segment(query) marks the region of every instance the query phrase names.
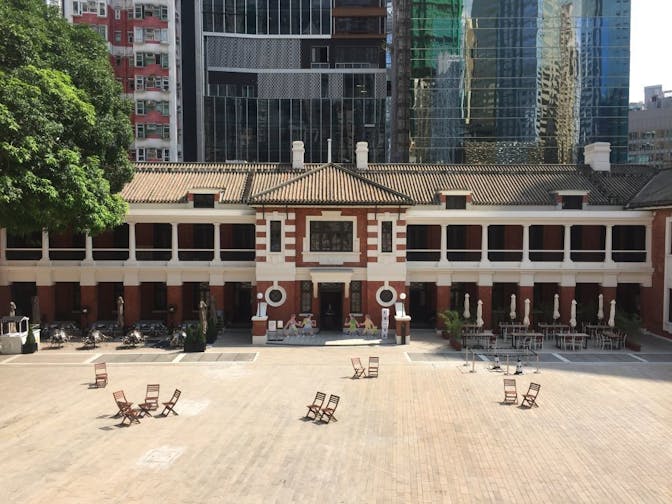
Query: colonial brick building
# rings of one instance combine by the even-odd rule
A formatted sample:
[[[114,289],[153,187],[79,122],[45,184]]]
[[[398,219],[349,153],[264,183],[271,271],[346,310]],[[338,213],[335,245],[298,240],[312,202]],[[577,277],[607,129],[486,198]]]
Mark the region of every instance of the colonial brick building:
[[[304,164],[302,143],[295,143],[292,164],[229,164],[139,163],[135,177],[122,191],[130,206],[125,225],[96,237],[68,234],[21,237],[0,232],[0,307],[14,299],[20,312],[29,313],[31,295],[39,298],[41,316],[46,320],[71,319],[83,322],[116,318],[116,296],[124,296],[126,325],[141,319],[163,319],[169,324],[196,318],[199,299],[211,296],[224,319],[231,324],[250,324],[259,292],[268,306],[269,320],[287,320],[292,313],[312,313],[321,328],[340,328],[348,312],[369,313],[378,325],[382,306],[391,306],[406,293],[406,309],[416,326],[435,327],[436,312],[453,306],[461,310],[465,292],[482,301],[486,327],[508,317],[510,294],[516,294],[521,312],[524,299],[531,299],[533,321],[551,319],[553,295],[560,294],[562,320],[569,320],[571,301],[577,299],[579,320],[594,320],[598,294],[604,294],[605,304],[616,298],[617,311],[642,314],[647,328],[659,333],[670,330],[668,307],[661,302],[669,297],[668,273],[670,210],[648,207],[645,188],[655,184],[655,171],[642,166],[608,165],[608,148],[598,145],[586,158],[593,165],[408,165],[368,164],[365,143],[358,144],[356,165]]]

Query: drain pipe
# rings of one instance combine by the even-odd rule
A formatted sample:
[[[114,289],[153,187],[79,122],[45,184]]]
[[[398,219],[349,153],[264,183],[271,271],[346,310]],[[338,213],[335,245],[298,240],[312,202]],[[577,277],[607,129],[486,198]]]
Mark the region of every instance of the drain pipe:
[[[327,140],[327,163],[331,164],[332,162],[332,140],[333,139],[329,138]]]

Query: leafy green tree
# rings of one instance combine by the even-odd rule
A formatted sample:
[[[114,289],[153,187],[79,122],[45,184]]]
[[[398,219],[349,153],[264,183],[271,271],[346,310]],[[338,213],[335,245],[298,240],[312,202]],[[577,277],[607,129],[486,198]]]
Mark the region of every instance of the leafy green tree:
[[[15,233],[26,233],[46,228],[53,231],[69,228],[81,232],[88,230],[93,234],[122,223],[127,206],[118,193],[133,176],[133,167],[128,158],[128,150],[133,138],[129,117],[131,104],[122,98],[120,85],[116,82],[110,65],[107,47],[101,37],[87,26],[70,25],[55,9],[46,6],[42,0],[1,0],[0,5],[0,225]]]

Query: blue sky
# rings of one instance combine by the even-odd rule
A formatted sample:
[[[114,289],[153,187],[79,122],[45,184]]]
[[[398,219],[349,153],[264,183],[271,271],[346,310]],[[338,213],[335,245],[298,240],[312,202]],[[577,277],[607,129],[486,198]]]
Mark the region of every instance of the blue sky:
[[[664,90],[672,90],[672,0],[631,0],[631,47],[630,80],[630,102],[643,101],[643,86],[661,84]]]

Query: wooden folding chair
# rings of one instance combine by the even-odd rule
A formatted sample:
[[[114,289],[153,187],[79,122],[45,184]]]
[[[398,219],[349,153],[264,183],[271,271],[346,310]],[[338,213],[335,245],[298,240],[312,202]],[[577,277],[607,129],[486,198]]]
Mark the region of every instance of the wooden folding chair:
[[[351,362],[354,370],[354,375],[353,373],[352,379],[358,379],[362,377],[362,376],[366,377],[365,369],[362,365],[360,358],[356,357],[358,358],[351,358]]]
[[[335,395],[331,394],[328,401],[327,407],[321,408],[320,412],[320,416],[316,420],[321,422],[328,423],[333,419],[334,421],[338,421],[334,415],[336,409],[340,400],[340,396]],[[326,422],[322,419],[326,416],[327,418]]]
[[[304,418],[311,418],[310,414],[313,414],[313,419],[317,419],[317,415],[319,414],[325,400],[327,394],[317,391],[316,395],[312,404],[307,405],[308,410]]]
[[[123,390],[120,390],[113,392],[113,396],[118,408],[118,412],[113,416],[116,417],[122,416],[123,410],[126,405],[130,406],[133,404],[127,400]]]
[[[173,409],[179,398],[182,392],[178,389],[176,389],[171,399],[167,402],[163,402],[164,408],[161,414],[163,416],[167,416],[171,412],[178,416],[178,413]]]
[[[101,362],[103,363],[98,363],[94,364],[95,378],[95,383],[96,387],[106,387],[108,380],[108,375],[105,362]]]
[[[379,357],[375,356],[370,356],[369,359],[368,369],[367,374],[368,372],[368,377],[378,377],[379,365]]]
[[[530,385],[527,393],[522,395],[523,399],[521,403],[521,407],[525,407],[529,408],[533,407],[538,407],[536,400],[540,390],[540,385],[536,383],[530,383]]]
[[[146,396],[144,402],[138,405],[142,411],[143,416],[150,413],[150,411],[158,410],[158,404],[160,384],[148,384],[146,390]]]
[[[503,403],[510,404],[518,404],[516,381],[515,379],[510,379],[504,378],[504,391],[505,395]]]
[[[120,402],[118,404],[120,409],[120,413],[122,417],[121,425],[125,425],[125,421],[128,420],[129,422],[129,426],[134,423],[140,423],[140,418],[142,418],[142,410],[139,408],[133,408],[130,403],[126,403]]]

